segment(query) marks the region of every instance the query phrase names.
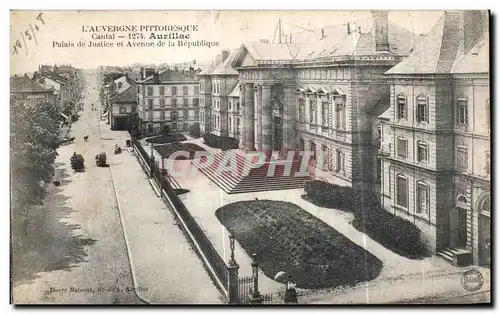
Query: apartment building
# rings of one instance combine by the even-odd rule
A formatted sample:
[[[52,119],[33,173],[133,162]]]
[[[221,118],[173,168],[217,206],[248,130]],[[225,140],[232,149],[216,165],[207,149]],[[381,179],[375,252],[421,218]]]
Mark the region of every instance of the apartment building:
[[[192,70],[177,70],[167,69],[153,74],[137,82],[137,110],[139,121],[139,127],[144,134],[151,134],[160,133],[163,126],[167,126],[171,132],[189,132],[189,127],[199,121],[199,91],[200,87],[198,77],[198,71]]]

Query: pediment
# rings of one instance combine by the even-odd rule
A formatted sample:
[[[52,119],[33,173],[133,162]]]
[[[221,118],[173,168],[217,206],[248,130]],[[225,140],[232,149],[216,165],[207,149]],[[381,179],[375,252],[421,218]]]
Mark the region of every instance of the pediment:
[[[242,61],[240,66],[243,67],[245,67],[256,66],[257,64],[253,58],[248,52],[244,57]]]
[[[243,44],[237,56],[234,60],[232,64],[233,69],[234,68],[243,67],[248,67],[257,66],[257,63],[254,58],[250,53],[245,45]]]

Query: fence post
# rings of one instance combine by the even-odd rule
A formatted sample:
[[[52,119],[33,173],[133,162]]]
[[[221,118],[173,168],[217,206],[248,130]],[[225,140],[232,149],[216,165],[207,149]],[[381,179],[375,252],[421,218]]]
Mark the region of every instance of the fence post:
[[[253,259],[252,264],[251,263],[253,274],[253,278],[254,282],[252,292],[249,297],[249,304],[261,304],[263,303],[263,299],[261,294],[259,293],[258,288],[258,264],[256,261],[256,254],[252,254]]]
[[[239,278],[239,266],[234,257],[235,241],[232,228],[229,232],[230,245],[231,251],[231,258],[228,264],[228,298],[230,304],[235,304],[239,303],[239,284],[238,280]]]
[[[153,146],[151,143],[151,149],[150,166],[150,176],[152,179],[153,175],[153,173],[154,161],[155,163],[154,158]]]

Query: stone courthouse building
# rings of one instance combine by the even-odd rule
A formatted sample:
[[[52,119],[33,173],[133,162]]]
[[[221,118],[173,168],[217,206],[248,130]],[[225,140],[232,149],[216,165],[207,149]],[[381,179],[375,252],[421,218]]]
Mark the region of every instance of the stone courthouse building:
[[[411,221],[421,229],[430,248],[435,252],[457,263],[467,264],[472,261],[476,264],[487,265],[489,256],[491,196],[490,191],[490,112],[488,11],[468,11],[464,12],[446,12],[428,34],[418,41],[410,56],[385,73],[391,81],[390,108],[383,114],[381,148],[382,188],[383,202],[388,210]]]
[[[389,106],[389,84],[384,76],[385,72],[408,56],[412,45],[418,36],[388,20],[388,11],[373,11],[373,18],[325,28],[312,32],[293,34],[291,43],[279,44],[264,42],[244,43],[233,60],[233,67],[238,70],[240,85],[240,102],[242,106],[242,149],[257,150],[286,157],[289,151],[306,150],[312,152],[312,163],[316,163],[321,152],[326,156],[323,164],[317,166],[329,171],[332,175],[362,188],[372,188],[376,180],[374,173],[374,157],[378,148],[371,145],[373,120]]]
[[[231,59],[231,65],[238,73],[241,114],[241,148],[248,151],[256,150],[286,158],[289,151],[311,151],[313,164],[335,178],[356,187],[378,191],[386,209],[411,221],[420,228],[429,248],[458,264],[484,264],[490,257],[486,249],[490,236],[490,164],[488,12],[446,12],[427,35],[418,35],[388,21],[388,11],[372,11],[372,18],[295,34],[285,43],[254,42],[242,44]],[[205,110],[211,115],[218,114],[213,110]],[[205,91],[214,90],[206,85]],[[238,93],[223,89],[233,95]]]

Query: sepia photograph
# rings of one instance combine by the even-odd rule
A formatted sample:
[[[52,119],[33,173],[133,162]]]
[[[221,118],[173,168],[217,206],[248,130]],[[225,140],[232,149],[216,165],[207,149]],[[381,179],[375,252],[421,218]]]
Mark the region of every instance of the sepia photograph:
[[[491,304],[492,226],[491,203],[490,10],[373,10],[235,10],[10,10],[10,303],[14,305],[316,305],[398,305]]]

